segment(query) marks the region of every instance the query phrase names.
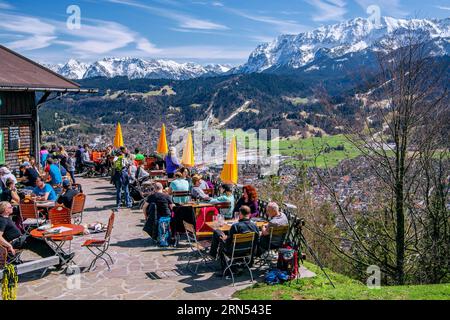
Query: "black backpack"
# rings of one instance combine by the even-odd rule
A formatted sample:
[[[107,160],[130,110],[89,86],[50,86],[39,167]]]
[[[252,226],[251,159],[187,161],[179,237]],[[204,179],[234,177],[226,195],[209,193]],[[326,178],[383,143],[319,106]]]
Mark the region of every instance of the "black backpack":
[[[148,217],[145,223],[143,230],[144,231],[149,234],[150,237],[156,241],[158,237],[158,226],[157,211],[156,204],[151,202],[147,208],[147,215]]]

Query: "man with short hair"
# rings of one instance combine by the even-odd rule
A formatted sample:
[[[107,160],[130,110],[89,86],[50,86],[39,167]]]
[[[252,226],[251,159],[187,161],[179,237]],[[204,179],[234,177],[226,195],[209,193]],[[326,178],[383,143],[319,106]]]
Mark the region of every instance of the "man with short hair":
[[[70,209],[72,207],[73,197],[79,193],[79,192],[71,187],[71,185],[70,181],[66,180],[64,180],[62,185],[63,187],[63,191],[57,201],[59,204],[63,204],[65,207]]]
[[[13,257],[16,253],[15,249],[27,249],[35,253],[44,258],[56,255],[55,251],[44,241],[22,233],[10,218],[10,216],[13,212],[13,208],[11,204],[7,202],[0,202],[0,245],[4,246]],[[75,253],[63,255],[63,257],[67,262],[74,258]]]
[[[156,205],[156,214],[158,222],[158,231],[159,245],[162,247],[166,247],[169,245],[168,241],[170,238],[170,224],[172,212],[174,205],[171,198],[172,197],[165,193],[163,187],[161,183],[155,183],[155,193],[151,194],[147,199],[144,205],[143,210],[146,220],[149,218],[147,208],[148,210],[149,205],[154,204]]]
[[[58,165],[56,165],[54,159],[52,158],[48,158],[47,161],[48,166],[45,168],[45,172],[47,172],[47,180],[50,176],[50,184],[53,186],[62,184],[62,175]]]
[[[259,247],[258,254],[262,253],[264,251],[269,250],[269,244],[270,228],[274,227],[285,226],[289,225],[288,219],[284,213],[280,211],[278,204],[274,202],[269,202],[266,209],[267,214],[269,218],[269,224],[264,226],[261,232],[260,237],[261,235]],[[277,238],[273,235],[272,242],[272,250],[274,245],[276,247],[281,247],[282,235]]]
[[[225,235],[222,231],[218,230],[214,231],[211,245],[210,254],[211,256],[215,257],[219,254],[222,270],[224,272],[226,265],[225,260],[224,253],[231,254],[233,242],[233,236],[236,234],[243,234],[253,232],[255,233],[254,244],[255,249],[258,242],[259,236],[259,230],[256,224],[250,220],[251,214],[251,209],[247,206],[242,206],[239,210],[240,214],[239,221],[232,225],[228,235]]]
[[[55,191],[52,187],[52,186],[44,182],[42,178],[41,179],[40,177],[36,179],[36,186],[33,190],[32,192],[38,197],[38,200],[42,200],[46,201],[47,200],[52,201],[56,201],[57,199],[57,195]]]
[[[33,168],[29,162],[25,162],[21,164],[19,168],[22,173],[22,178],[19,178],[19,182],[26,186],[26,189],[30,189],[34,188],[36,184],[36,180],[39,176],[39,173]]]

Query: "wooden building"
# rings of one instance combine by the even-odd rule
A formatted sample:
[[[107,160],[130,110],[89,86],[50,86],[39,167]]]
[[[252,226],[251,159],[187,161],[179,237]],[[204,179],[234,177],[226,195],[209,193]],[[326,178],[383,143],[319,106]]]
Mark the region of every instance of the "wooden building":
[[[17,169],[23,157],[31,155],[35,156],[39,153],[40,145],[40,134],[38,110],[45,102],[56,96],[72,93],[89,93],[97,91],[90,89],[81,89],[79,84],[65,78],[42,66],[0,45],[0,165],[5,164],[12,169]]]

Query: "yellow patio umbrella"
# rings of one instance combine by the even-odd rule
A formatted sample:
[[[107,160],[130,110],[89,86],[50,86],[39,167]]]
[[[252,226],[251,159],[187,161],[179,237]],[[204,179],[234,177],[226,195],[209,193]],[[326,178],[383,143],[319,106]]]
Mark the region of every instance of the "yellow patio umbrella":
[[[222,181],[226,183],[237,184],[238,180],[238,172],[237,149],[237,144],[236,137],[233,137],[228,151],[227,158],[222,170],[220,177]]]
[[[121,126],[119,121],[116,128],[116,131],[114,141],[114,147],[119,148],[123,146],[124,146],[123,135],[122,136],[122,131]]]
[[[165,124],[163,124],[162,127],[158,143],[157,149],[157,153],[162,154],[167,154],[168,152],[168,147],[166,135],[166,131]]]
[[[188,136],[185,147],[183,151],[183,155],[182,159],[181,164],[186,167],[194,167],[195,163],[194,156],[194,147],[191,133],[189,130]]]

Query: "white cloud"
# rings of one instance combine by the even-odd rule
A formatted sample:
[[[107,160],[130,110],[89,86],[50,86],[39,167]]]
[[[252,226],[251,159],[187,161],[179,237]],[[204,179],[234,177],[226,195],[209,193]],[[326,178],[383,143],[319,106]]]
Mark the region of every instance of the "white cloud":
[[[227,26],[209,21],[192,17],[188,15],[177,12],[167,9],[151,6],[134,1],[128,0],[108,0],[109,2],[119,4],[135,7],[147,10],[153,13],[158,15],[175,21],[179,23],[179,27],[184,28],[192,29],[209,30],[226,30],[230,29]]]
[[[56,28],[51,24],[34,17],[22,16],[0,13],[0,28],[4,32],[11,32],[16,35],[20,35],[21,39],[7,43],[6,45],[13,50],[31,50],[43,48],[50,46],[55,37]]]
[[[252,14],[247,13],[240,10],[228,8],[226,10],[237,15],[251,20],[268,24],[276,27],[278,32],[288,34],[297,34],[308,30],[311,28],[308,26],[302,25],[292,20],[283,20],[276,18],[268,16]]]
[[[14,8],[11,4],[1,1],[0,2],[0,9],[4,9],[6,10],[10,9],[14,9]]]
[[[0,28],[3,32],[2,38],[15,38],[11,41],[6,43],[6,46],[14,50],[24,51],[28,51],[46,48],[55,45],[59,45],[65,47],[69,50],[70,54],[86,58],[93,56],[103,55],[128,46],[135,46],[136,50],[149,54],[158,52],[157,48],[145,38],[125,26],[115,22],[89,19],[82,19],[81,29],[68,29],[65,22],[50,20],[46,20],[36,17],[0,13]]]
[[[342,0],[306,0],[306,2],[313,6],[318,12],[311,17],[315,21],[338,21],[343,20],[345,15],[347,12],[346,6],[346,2]]]
[[[450,11],[450,7],[442,6],[438,5],[434,6],[439,9],[444,10]]]

